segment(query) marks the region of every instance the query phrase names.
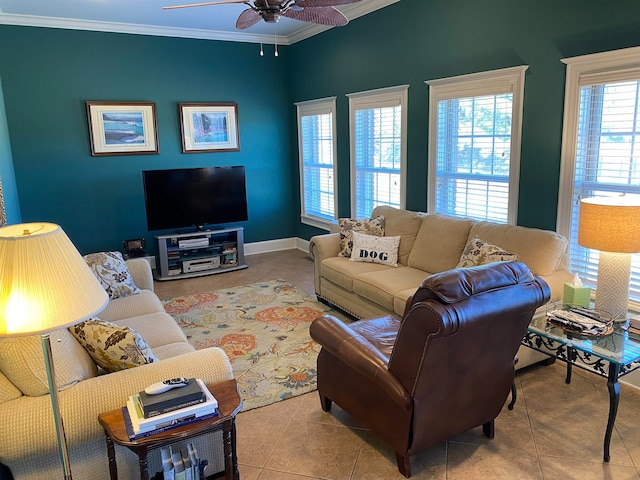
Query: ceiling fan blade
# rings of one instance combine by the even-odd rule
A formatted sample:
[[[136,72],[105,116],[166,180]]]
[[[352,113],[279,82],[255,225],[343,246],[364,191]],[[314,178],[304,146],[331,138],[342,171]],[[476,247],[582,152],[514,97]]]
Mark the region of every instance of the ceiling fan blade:
[[[250,27],[259,22],[261,18],[259,12],[251,8],[250,8],[243,11],[239,16],[236,23],[236,27],[239,31]]]
[[[293,5],[304,8],[313,8],[331,6],[342,5],[354,3],[361,1],[359,0],[296,0]]]
[[[324,7],[317,7],[301,10],[289,10],[283,13],[284,16],[290,18],[298,20],[322,25],[337,26],[343,26],[348,23],[348,19],[343,13],[331,6],[326,6]]]
[[[236,4],[238,3],[249,4],[247,0],[225,0],[223,1],[219,1],[200,3],[189,4],[170,6],[165,6],[161,8],[164,10],[187,8],[205,6],[225,4]]]

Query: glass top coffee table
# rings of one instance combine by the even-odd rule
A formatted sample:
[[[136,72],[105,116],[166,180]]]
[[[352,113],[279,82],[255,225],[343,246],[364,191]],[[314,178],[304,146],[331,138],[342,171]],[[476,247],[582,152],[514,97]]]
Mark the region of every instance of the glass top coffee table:
[[[557,358],[567,363],[566,383],[570,383],[571,379],[572,366],[576,366],[606,378],[610,400],[608,420],[604,440],[604,460],[608,462],[610,458],[610,442],[619,403],[620,390],[618,379],[640,367],[640,339],[630,335],[623,328],[627,322],[615,323],[613,332],[603,336],[588,336],[566,332],[560,327],[548,322],[545,313],[535,315],[522,342],[526,346]]]

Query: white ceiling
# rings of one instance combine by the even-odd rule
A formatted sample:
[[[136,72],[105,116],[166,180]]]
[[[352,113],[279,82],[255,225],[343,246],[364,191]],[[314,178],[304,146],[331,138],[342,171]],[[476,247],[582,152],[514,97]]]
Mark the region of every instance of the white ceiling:
[[[276,24],[259,23],[243,31],[235,30],[237,16],[248,7],[243,4],[229,4],[169,10],[162,10],[162,6],[196,3],[204,0],[0,0],[0,24],[30,26],[152,35],[258,43],[277,43],[281,45],[288,45],[312,36],[331,28],[282,17]],[[351,20],[391,4],[400,0],[362,0],[356,3],[337,7]]]

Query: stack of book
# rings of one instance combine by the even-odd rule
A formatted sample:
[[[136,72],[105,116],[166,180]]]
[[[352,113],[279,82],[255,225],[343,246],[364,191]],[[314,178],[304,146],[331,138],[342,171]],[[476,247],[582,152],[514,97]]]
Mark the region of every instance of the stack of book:
[[[170,447],[161,448],[161,454],[163,469],[163,480],[200,480],[205,478],[203,469],[208,464],[208,460],[201,460],[193,443],[189,442],[184,448],[176,448],[176,452]]]
[[[629,325],[627,330],[630,338],[632,338],[637,341],[640,341],[640,315],[636,315],[629,319]]]
[[[143,391],[129,397],[126,406],[122,409],[129,440],[137,439],[159,433],[194,422],[218,416],[218,402],[205,386],[203,380],[191,378],[186,386],[155,395],[148,395]]]

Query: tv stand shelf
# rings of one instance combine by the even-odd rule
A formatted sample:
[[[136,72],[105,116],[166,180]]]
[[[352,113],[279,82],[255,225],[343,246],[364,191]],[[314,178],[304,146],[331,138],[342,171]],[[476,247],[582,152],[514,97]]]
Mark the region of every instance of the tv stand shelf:
[[[155,236],[157,251],[156,269],[154,269],[154,278],[158,280],[170,280],[203,276],[247,268],[244,257],[243,227],[217,230],[207,230],[188,233],[178,233]]]

